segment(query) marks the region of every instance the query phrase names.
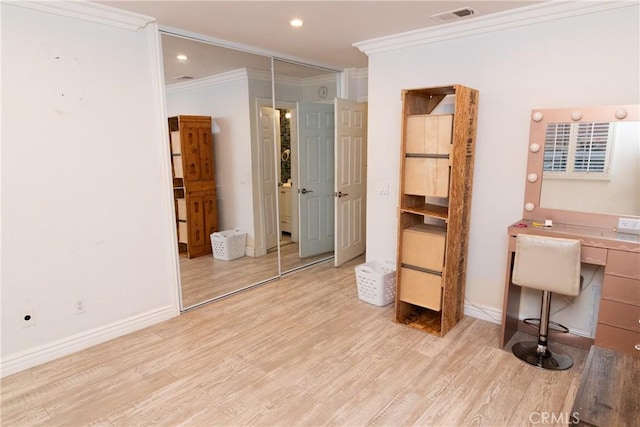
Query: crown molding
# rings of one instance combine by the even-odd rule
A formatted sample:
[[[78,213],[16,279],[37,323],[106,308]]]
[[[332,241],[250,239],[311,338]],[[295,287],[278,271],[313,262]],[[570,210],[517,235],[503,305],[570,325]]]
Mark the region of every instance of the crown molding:
[[[279,60],[296,64],[312,66],[334,72],[340,72],[341,68],[334,65],[308,60],[294,56],[252,46],[202,34],[164,25],[159,25],[159,29],[161,33],[173,36],[211,44],[218,46],[242,51]]]
[[[425,45],[442,41],[460,38],[534,24],[599,12],[638,5],[638,1],[549,1],[514,10],[483,16],[435,27],[431,27],[363,41],[354,43],[355,47],[368,55],[376,54],[401,49]]]
[[[316,85],[329,84],[336,84],[336,74],[329,74],[312,77],[303,78],[290,76],[275,75],[275,83],[288,86],[292,86],[303,87]]]
[[[183,82],[166,85],[166,94],[177,93],[190,90],[215,86],[236,81],[243,81],[254,80],[271,81],[271,73],[262,70],[246,69],[243,68],[211,76]],[[289,86],[305,87],[309,85],[328,84],[335,83],[335,75],[324,76],[305,78],[301,78],[285,76],[276,76],[276,83]]]
[[[344,73],[350,77],[350,78],[359,79],[364,79],[368,78],[368,68],[349,68],[344,70]]]
[[[271,72],[269,71],[260,70],[252,69],[247,69],[247,73],[248,79],[253,80],[257,80],[271,82]]]
[[[183,92],[189,90],[205,88],[238,81],[247,81],[249,77],[248,69],[239,69],[223,73],[190,81],[183,82],[172,84],[166,86],[166,94]]]
[[[4,4],[25,8],[96,23],[133,31],[137,31],[143,28],[148,24],[155,21],[155,18],[130,12],[115,8],[91,2],[85,1],[3,1]]]

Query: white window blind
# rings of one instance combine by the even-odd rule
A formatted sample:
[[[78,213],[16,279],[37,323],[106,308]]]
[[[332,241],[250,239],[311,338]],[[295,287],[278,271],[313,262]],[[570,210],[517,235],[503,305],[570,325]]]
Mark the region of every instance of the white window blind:
[[[589,122],[585,123],[548,123],[546,130],[543,169],[545,176],[575,178],[586,178],[607,179],[609,175],[609,161],[612,149],[613,123],[603,122]]]

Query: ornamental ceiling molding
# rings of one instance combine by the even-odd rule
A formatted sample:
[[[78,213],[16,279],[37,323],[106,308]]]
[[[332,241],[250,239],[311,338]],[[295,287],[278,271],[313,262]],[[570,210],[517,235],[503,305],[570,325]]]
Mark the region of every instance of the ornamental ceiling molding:
[[[137,31],[143,28],[148,24],[155,21],[155,18],[122,10],[91,2],[83,1],[6,1],[5,4],[39,11],[101,24],[128,30],[133,31]]]
[[[486,33],[578,16],[627,7],[638,6],[638,1],[608,1],[604,2],[582,1],[563,2],[550,1],[513,10],[477,17],[442,26],[425,28],[367,40],[352,44],[368,56],[375,54],[407,48],[419,46]]]

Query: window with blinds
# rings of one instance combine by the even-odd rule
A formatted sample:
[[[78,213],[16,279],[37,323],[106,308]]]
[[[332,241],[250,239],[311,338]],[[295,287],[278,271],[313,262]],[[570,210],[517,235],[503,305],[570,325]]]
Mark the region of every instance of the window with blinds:
[[[547,125],[545,136],[545,143],[543,169],[545,176],[555,177],[608,179],[609,175],[611,153],[613,149],[612,144],[614,129],[614,123],[602,122],[589,122],[585,123],[551,123]]]

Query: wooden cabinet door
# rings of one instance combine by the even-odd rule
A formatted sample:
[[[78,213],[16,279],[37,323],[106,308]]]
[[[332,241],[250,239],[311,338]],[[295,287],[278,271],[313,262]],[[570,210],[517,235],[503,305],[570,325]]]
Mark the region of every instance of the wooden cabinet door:
[[[202,196],[187,196],[188,220],[188,239],[189,243],[188,254],[189,257],[198,256],[203,250],[206,240],[210,235],[206,233],[205,226],[205,208]]]
[[[210,192],[202,197],[204,209],[204,220],[205,228],[207,232],[207,238],[214,232],[218,231],[217,216],[217,209],[216,196],[215,192]],[[204,244],[209,244],[208,241]],[[211,251],[207,251],[208,254]]]
[[[199,150],[201,169],[201,180],[214,181],[215,175],[213,152],[213,147],[211,129],[210,123],[203,127],[198,128],[199,140]]]
[[[192,182],[197,181],[213,181],[215,172],[214,171],[213,149],[210,120],[185,120],[180,122],[181,130],[181,141],[184,159],[184,173],[185,179]]]

